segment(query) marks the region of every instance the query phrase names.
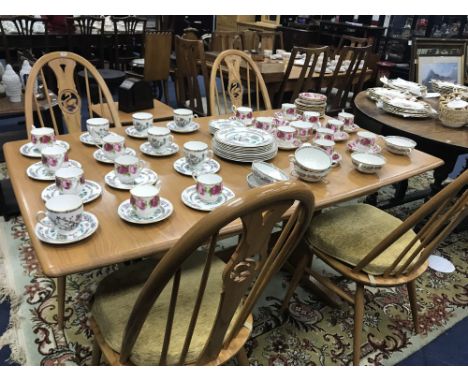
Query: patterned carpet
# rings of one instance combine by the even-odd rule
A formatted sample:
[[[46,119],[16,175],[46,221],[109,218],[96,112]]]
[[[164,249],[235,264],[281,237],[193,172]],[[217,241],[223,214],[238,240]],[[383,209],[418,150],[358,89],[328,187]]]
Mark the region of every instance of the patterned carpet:
[[[85,365],[90,364],[92,334],[88,325],[89,302],[100,279],[117,267],[110,267],[67,277],[66,318],[66,328],[64,333],[57,328],[56,305],[56,287],[54,281],[42,275],[22,219],[18,218],[0,223],[1,263],[4,273],[10,276],[9,285],[4,285],[3,294],[9,289],[9,297],[17,302],[13,313],[8,337],[1,337],[0,348],[10,341],[13,359],[24,365]],[[417,286],[421,326],[421,334],[416,336],[412,331],[412,322],[408,299],[405,288],[383,289],[367,289],[361,364],[378,365],[393,365],[435,338],[468,314],[468,240],[465,234],[452,234],[438,249],[441,255],[451,260],[456,266],[456,272],[444,275],[430,270],[419,279]],[[351,362],[353,310],[348,304],[338,308],[328,307],[300,288],[289,306],[287,317],[279,317],[278,310],[288,284],[289,274],[281,272],[268,287],[254,311],[255,322],[253,337],[247,345],[250,362],[254,365],[347,365]],[[402,219],[421,203],[414,202],[402,207],[395,208],[389,211]],[[422,188],[432,179],[429,174],[411,179],[410,188]],[[382,198],[388,198],[390,187],[380,192]],[[342,287],[352,291],[353,284],[341,282]],[[325,273],[330,271],[316,263]],[[0,174],[6,174],[0,165]]]

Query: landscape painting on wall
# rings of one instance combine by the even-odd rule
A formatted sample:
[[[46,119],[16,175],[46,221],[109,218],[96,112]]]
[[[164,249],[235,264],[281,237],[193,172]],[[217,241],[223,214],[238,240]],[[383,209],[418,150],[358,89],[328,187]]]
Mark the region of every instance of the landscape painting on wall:
[[[463,83],[463,56],[420,56],[418,59],[417,82],[427,86],[429,85],[431,80],[433,79],[455,83]]]

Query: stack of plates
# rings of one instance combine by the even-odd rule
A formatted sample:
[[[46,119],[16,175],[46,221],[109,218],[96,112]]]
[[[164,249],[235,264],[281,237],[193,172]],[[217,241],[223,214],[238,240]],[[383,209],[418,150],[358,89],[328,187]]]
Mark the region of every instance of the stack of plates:
[[[300,93],[298,98],[295,101],[296,108],[298,113],[302,114],[306,111],[315,111],[320,113],[320,117],[323,117],[325,113],[327,98],[327,96],[317,93],[304,92],[306,93]]]
[[[382,97],[393,98],[411,99],[413,96],[407,92],[404,92],[399,90],[381,87],[375,87],[373,88],[368,88],[366,92],[366,95],[371,99],[375,101],[379,101]]]
[[[435,111],[429,104],[423,101],[417,101],[407,100],[399,98],[390,98],[382,97],[381,102],[382,108],[387,112],[404,117],[421,118],[426,118],[431,116]]]
[[[385,86],[393,89],[400,90],[404,92],[409,92],[415,96],[420,97],[425,97],[427,94],[427,87],[423,85],[413,82],[404,80],[400,78],[394,79],[387,79],[385,76],[379,79]]]
[[[456,91],[468,92],[468,87],[466,86],[461,85],[445,81],[435,80],[437,79],[432,79],[431,82],[432,90],[439,93],[443,95],[448,94],[450,94]]]
[[[209,130],[212,135],[214,135],[218,130],[231,127],[244,127],[245,125],[241,122],[237,120],[233,119],[216,119],[218,120],[213,120],[209,122]]]
[[[234,127],[220,130],[213,136],[212,144],[213,152],[220,157],[239,162],[252,162],[256,160],[266,161],[275,157],[278,150],[277,144],[275,138],[269,133],[260,129],[255,129],[244,127]]]

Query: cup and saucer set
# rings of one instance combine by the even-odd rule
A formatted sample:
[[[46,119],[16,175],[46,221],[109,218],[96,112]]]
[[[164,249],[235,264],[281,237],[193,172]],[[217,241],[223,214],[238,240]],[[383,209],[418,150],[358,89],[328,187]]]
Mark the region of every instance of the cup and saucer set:
[[[220,165],[217,161],[213,159],[213,151],[209,150],[208,146],[205,142],[197,141],[190,141],[183,144],[184,157],[178,159],[174,162],[173,166],[176,171],[183,175],[192,176],[195,169],[198,171],[202,171],[206,173],[215,173],[219,171]]]
[[[122,202],[118,208],[118,215],[125,221],[136,224],[149,224],[161,221],[167,218],[172,214],[174,209],[172,203],[168,200],[160,196],[161,182],[158,178],[154,185],[146,184],[137,185],[130,190],[130,198]]]
[[[281,111],[275,112],[274,117],[275,117],[275,121],[278,126],[285,126],[289,125],[289,123],[293,121],[302,120],[302,115],[298,114],[296,109],[296,105],[294,104],[287,103],[283,103],[281,107]]]
[[[147,155],[152,156],[160,157],[172,155],[179,151],[179,146],[173,141],[174,137],[170,134],[171,132],[168,128],[164,127],[155,127],[157,126],[147,129],[147,134],[148,140],[140,146],[140,151]]]
[[[350,142],[348,142],[347,147],[350,151],[355,152],[365,153],[372,154],[379,154],[382,150],[380,146],[376,143],[377,135],[371,132],[365,131],[359,131],[357,134],[356,139]]]
[[[125,137],[115,133],[110,133],[102,138],[102,143],[96,143],[96,146],[99,147],[93,154],[94,159],[102,163],[113,164],[116,157],[122,155],[137,155],[134,149],[126,147],[125,142]]]
[[[31,131],[31,141],[25,144],[20,147],[20,153],[26,157],[35,158],[41,158],[41,150],[46,147],[54,144],[62,147],[67,150],[71,147],[69,145],[67,142],[56,139],[54,131],[52,128],[44,127],[42,128],[33,128]]]
[[[93,146],[97,144],[101,144],[103,143],[102,139],[109,134],[110,125],[108,120],[105,118],[91,118],[86,121],[87,132],[81,134],[79,140],[84,144]]]
[[[197,210],[209,212],[222,205],[235,196],[234,192],[223,184],[223,178],[217,174],[204,172],[202,171],[195,171],[192,176],[196,183],[195,185],[190,186],[183,190],[181,197],[183,203],[189,207]]]
[[[361,128],[356,124],[354,122],[354,115],[343,111],[338,114],[338,120],[342,121],[343,125],[342,129],[344,132],[350,134],[355,133]],[[341,140],[345,140],[349,138],[349,135],[348,138]]]
[[[261,161],[254,161],[251,166],[252,172],[247,175],[246,179],[248,184],[250,188],[254,188],[273,183],[289,180],[289,176],[283,171],[274,165],[273,164]]]
[[[347,141],[350,137],[348,133],[344,130],[345,124],[344,126],[344,121],[339,119],[338,119],[331,118],[326,121],[325,128],[329,129],[333,131],[333,140],[336,142],[340,142]]]
[[[174,120],[168,123],[167,122],[167,127],[170,131],[178,133],[190,133],[198,130],[200,127],[199,123],[193,121],[194,117],[195,117],[191,109],[174,109]]]
[[[148,163],[132,155],[120,155],[114,161],[114,169],[105,175],[104,179],[107,185],[113,188],[124,190],[129,190],[137,185],[146,184],[155,184],[159,179],[158,175],[148,167]]]
[[[68,244],[83,240],[93,234],[98,229],[99,223],[97,218],[94,214],[84,211],[82,199],[78,195],[72,194],[61,194],[52,197],[45,202],[45,211],[37,211],[36,218],[37,222],[35,228],[35,233],[39,240],[52,244]]]
[[[133,138],[141,139],[145,139],[149,136],[147,132],[149,128],[153,126],[153,116],[151,113],[143,112],[139,112],[132,114],[133,125],[126,127],[125,131],[127,135]]]

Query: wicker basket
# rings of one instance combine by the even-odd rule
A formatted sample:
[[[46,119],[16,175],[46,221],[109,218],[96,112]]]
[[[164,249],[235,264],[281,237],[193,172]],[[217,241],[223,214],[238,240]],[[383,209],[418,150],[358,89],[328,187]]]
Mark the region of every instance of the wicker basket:
[[[468,93],[455,92],[451,94],[440,98],[439,109],[439,118],[442,124],[445,126],[453,128],[460,128],[467,124],[468,124],[468,105],[458,108],[450,108],[446,105],[450,102],[457,99],[462,100],[468,102]]]

